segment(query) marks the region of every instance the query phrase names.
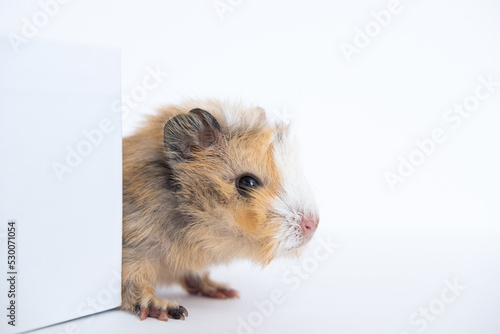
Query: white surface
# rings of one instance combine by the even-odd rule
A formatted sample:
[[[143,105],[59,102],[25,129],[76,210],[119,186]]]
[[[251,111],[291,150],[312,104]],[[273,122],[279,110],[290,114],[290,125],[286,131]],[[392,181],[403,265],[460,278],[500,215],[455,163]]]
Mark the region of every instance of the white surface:
[[[0,41],[0,204],[2,274],[6,274],[7,262],[7,221],[13,219],[17,221],[16,256],[17,285],[16,294],[17,317],[15,329],[6,324],[7,282],[3,277],[0,285],[2,308],[1,332],[22,331],[60,322],[120,305],[120,289],[110,289],[108,284],[121,275],[121,125],[119,113],[113,114],[109,105],[120,98],[120,50],[85,46],[32,42],[28,48],[17,54],[12,51],[6,40]],[[84,154],[79,163],[74,152],[73,164],[65,159],[71,150]],[[67,166],[67,172],[56,173],[53,169],[54,162]],[[90,297],[98,298],[97,307],[90,307],[86,301]],[[92,136],[93,145],[86,137],[85,131]]]
[[[211,1],[166,2],[150,0],[137,2],[99,1],[69,2],[38,32],[37,37],[113,45],[123,49],[123,94],[130,95],[148,75],[147,66],[169,72],[147,96],[125,114],[124,132],[129,135],[144,113],[152,113],[157,106],[186,98],[205,96],[238,97],[293,114],[302,144],[306,172],[317,195],[321,213],[318,237],[330,234],[341,245],[337,253],[321,264],[297,290],[287,294],[287,301],[254,332],[259,333],[289,332],[294,333],[418,333],[419,326],[411,326],[409,317],[438,298],[445,287],[444,280],[457,280],[468,288],[427,327],[424,333],[500,333],[499,308],[500,201],[499,154],[500,132],[500,86],[457,129],[443,119],[447,110],[474,93],[480,77],[490,75],[500,81],[500,22],[500,5],[494,1],[401,1],[402,9],[380,33],[348,63],[340,50],[341,42],[352,43],[357,27],[362,29],[373,19],[369,12],[387,8],[389,1],[242,1],[220,21]],[[233,264],[215,275],[242,291],[240,301],[215,301],[190,297],[176,290],[167,290],[180,299],[191,314],[185,322],[158,323],[150,319],[142,322],[117,310],[99,315],[80,329],[82,333],[176,332],[181,333],[236,333],[239,316],[246,317],[255,309],[252,301],[266,299],[274,286],[287,287],[272,268],[264,270]],[[399,154],[407,158],[416,148],[414,141],[429,138],[436,127],[445,130],[448,138],[392,193],[384,178],[384,172],[397,170]],[[37,1],[2,2],[0,26],[2,32],[21,32],[23,17],[30,17],[40,9]],[[48,333],[64,332],[64,326],[42,331]]]
[[[179,288],[165,289],[159,294],[166,298],[176,299],[189,310],[189,315],[184,322],[170,319],[167,323],[149,318],[141,322],[136,316],[115,310],[52,327],[35,333],[194,333],[220,334],[229,333],[305,333],[419,333],[416,329],[422,327],[410,325],[409,318],[422,307],[428,308],[432,301],[440,298],[442,290],[447,287],[443,281],[458,278],[458,283],[467,287],[428,327],[424,332],[433,334],[450,333],[498,333],[498,310],[500,306],[498,282],[500,278],[496,266],[500,249],[497,236],[486,236],[483,232],[468,233],[431,232],[425,233],[399,229],[391,232],[354,232],[328,228],[324,226],[315,239],[327,240],[328,236],[339,245],[330,256],[325,251],[319,254],[326,260],[316,262],[306,255],[298,264],[306,278],[300,279],[298,274],[290,273],[291,264],[287,262],[276,263],[263,270],[244,263],[232,265],[226,268],[218,268],[214,273],[216,279],[230,283],[241,292],[241,298],[236,300],[215,300],[188,295]],[[275,306],[273,311],[259,318],[256,302],[262,304],[264,300],[270,300],[273,290],[282,290],[285,302]],[[255,322],[249,331],[238,331],[241,319]],[[318,246],[315,242],[310,249],[315,250]],[[454,296],[447,292],[446,297]]]

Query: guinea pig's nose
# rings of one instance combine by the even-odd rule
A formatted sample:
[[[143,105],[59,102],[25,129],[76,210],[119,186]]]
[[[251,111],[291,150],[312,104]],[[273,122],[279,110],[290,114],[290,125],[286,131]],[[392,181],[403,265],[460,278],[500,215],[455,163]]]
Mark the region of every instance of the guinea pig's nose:
[[[316,230],[319,223],[319,219],[317,216],[309,214],[310,215],[303,215],[301,221],[302,233],[303,231],[304,236],[312,236],[312,235],[315,231]]]

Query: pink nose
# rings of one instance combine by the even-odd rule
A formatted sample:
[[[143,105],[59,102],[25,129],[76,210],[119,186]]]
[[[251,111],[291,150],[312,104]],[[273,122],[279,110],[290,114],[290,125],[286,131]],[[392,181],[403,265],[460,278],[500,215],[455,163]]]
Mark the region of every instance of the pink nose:
[[[319,219],[317,216],[311,215],[305,215],[304,217],[303,215],[301,222],[302,232],[303,236],[310,239],[316,230],[319,223]]]

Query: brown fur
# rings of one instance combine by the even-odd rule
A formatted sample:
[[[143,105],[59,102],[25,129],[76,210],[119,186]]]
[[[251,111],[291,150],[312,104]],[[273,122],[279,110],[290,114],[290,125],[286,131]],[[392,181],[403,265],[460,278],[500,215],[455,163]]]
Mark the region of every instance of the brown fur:
[[[180,283],[189,293],[195,291],[204,295],[217,296],[213,291],[229,291],[223,286],[209,280],[206,269],[213,264],[226,263],[238,258],[249,258],[264,265],[270,262],[275,254],[275,236],[279,227],[273,220],[269,211],[270,202],[280,190],[281,178],[272,158],[273,132],[280,130],[270,128],[261,109],[252,107],[244,113],[234,112],[239,120],[229,122],[224,115],[221,104],[213,101],[192,102],[180,107],[172,106],[161,109],[157,115],[151,116],[137,133],[123,140],[123,206],[123,257],[122,308],[142,315],[141,310],[174,310],[179,307],[176,303],[159,299],[155,296],[154,287],[159,284]],[[259,177],[264,186],[255,191],[249,199],[239,195],[235,186],[236,179],[243,173],[250,173]],[[192,117],[187,113],[194,108],[202,108],[214,116],[220,126],[220,132],[217,127],[200,116],[196,121],[201,130],[188,129]],[[183,114],[175,118],[178,122],[164,136],[165,124],[176,116]],[[175,145],[187,152],[183,155],[176,150]],[[196,139],[187,141],[183,136]]]

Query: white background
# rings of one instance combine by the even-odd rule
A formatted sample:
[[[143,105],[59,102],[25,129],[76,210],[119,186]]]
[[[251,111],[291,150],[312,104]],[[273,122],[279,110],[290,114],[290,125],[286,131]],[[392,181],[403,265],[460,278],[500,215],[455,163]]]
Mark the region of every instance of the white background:
[[[141,322],[134,316],[117,310],[39,331],[43,333],[134,333],[138,332],[201,333],[237,333],[242,320],[253,325],[240,333],[420,333],[499,334],[500,283],[500,157],[500,86],[456,128],[442,118],[448,110],[474,94],[480,76],[500,82],[500,3],[493,1],[400,0],[399,13],[392,16],[391,21],[348,61],[341,50],[342,43],[352,44],[358,28],[362,30],[374,20],[370,12],[386,9],[389,1],[232,1],[234,9],[219,16],[211,0],[189,1],[73,1],[61,6],[56,14],[33,37],[114,46],[122,49],[123,94],[130,94],[148,73],[146,68],[159,68],[170,74],[124,117],[124,132],[129,135],[141,118],[163,104],[179,102],[185,98],[200,97],[238,98],[292,115],[301,142],[303,163],[321,209],[321,223],[315,240],[333,240],[340,246],[322,262],[313,256],[317,242],[310,245],[311,252],[295,264],[310,272],[293,291],[294,285],[282,278],[295,263],[280,261],[263,270],[242,262],[214,270],[214,277],[230,283],[242,293],[240,300],[220,301],[188,296],[177,288],[164,290],[162,296],[179,299],[191,314],[186,320],[164,323],[151,319]],[[417,148],[415,141],[429,138],[436,127],[444,130],[446,137],[414,172],[391,191],[383,173],[397,171],[400,156],[407,159]],[[37,1],[2,1],[0,7],[0,32],[21,34],[24,18],[31,20],[41,8]],[[275,288],[284,292],[285,301],[267,315],[260,314],[254,302],[268,300]],[[451,303],[440,302],[446,279],[466,287]],[[431,319],[425,320],[418,312],[431,306]],[[416,313],[421,322],[417,325],[409,320]]]

